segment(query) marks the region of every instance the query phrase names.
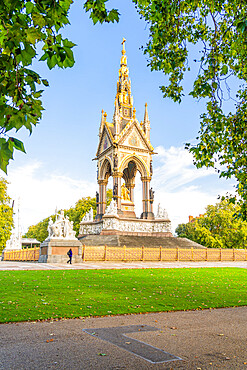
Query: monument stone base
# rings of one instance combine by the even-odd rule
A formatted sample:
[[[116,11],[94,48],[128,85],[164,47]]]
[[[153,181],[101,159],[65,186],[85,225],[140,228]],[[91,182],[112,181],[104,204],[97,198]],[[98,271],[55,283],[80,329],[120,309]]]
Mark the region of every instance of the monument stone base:
[[[68,240],[64,238],[62,239],[55,238],[51,238],[51,239],[43,242],[40,247],[40,254],[38,262],[43,263],[66,263],[69,258],[66,253],[71,249],[73,254],[72,259],[72,263],[78,263],[82,262],[82,245],[80,241],[75,239],[76,240]]]
[[[120,217],[117,215],[111,215],[105,214],[101,221],[84,221],[80,223],[80,229],[78,238],[88,235],[119,235],[148,236],[161,236],[172,237],[171,225],[171,221],[168,219],[157,219],[153,220],[139,219],[131,219]]]

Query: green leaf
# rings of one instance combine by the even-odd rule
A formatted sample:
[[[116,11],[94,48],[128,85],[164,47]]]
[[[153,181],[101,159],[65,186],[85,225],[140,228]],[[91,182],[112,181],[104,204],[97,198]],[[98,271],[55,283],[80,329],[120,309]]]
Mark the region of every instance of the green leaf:
[[[26,10],[29,15],[32,11],[34,7],[34,4],[30,1],[26,3]]]
[[[221,70],[221,75],[227,75],[228,73],[228,66],[226,65],[224,65]]]
[[[48,87],[49,85],[49,84],[48,80],[44,79],[41,80],[44,86]]]
[[[11,137],[9,139],[13,144],[16,149],[25,153],[26,153],[23,142],[22,142],[19,140],[15,138]]]
[[[52,57],[47,59],[47,64],[49,68],[50,69],[54,68],[57,63],[57,59],[56,55],[52,55]]]
[[[46,53],[44,53],[39,60],[41,61],[45,61],[48,57],[48,54]]]
[[[64,39],[63,41],[63,45],[66,47],[71,48],[75,46],[76,46],[76,44],[72,42],[67,39]]]

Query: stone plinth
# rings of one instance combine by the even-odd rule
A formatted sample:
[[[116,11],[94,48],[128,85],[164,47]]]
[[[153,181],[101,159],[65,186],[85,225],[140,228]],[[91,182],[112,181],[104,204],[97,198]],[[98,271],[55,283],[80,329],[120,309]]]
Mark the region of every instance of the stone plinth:
[[[55,238],[51,238],[51,239],[43,242],[40,247],[40,254],[38,262],[45,263],[66,263],[69,258],[67,255],[68,250],[71,248],[73,254],[72,259],[72,263],[80,263],[82,260],[82,245],[80,241],[76,239],[74,240],[61,239]]]
[[[81,222],[80,226],[79,237],[87,235],[136,235],[140,236],[144,235],[155,236],[165,236],[170,237],[172,236],[171,227],[171,221],[168,219],[151,220],[139,219],[129,219],[121,217],[117,215],[104,215],[101,221],[95,222]]]
[[[126,218],[136,218],[136,216],[134,208],[134,203],[130,201],[126,200],[123,200],[121,203],[121,210],[122,212],[121,217]]]

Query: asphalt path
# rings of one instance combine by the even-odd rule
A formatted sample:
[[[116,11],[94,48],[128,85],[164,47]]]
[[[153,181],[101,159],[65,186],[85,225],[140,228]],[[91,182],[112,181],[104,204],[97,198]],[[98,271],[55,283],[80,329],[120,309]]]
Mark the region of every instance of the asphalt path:
[[[199,370],[214,369],[247,369],[247,307],[237,307],[233,308],[213,309],[198,311],[150,313],[146,314],[83,318],[53,321],[0,324],[0,369],[110,369],[114,370],[121,369],[195,369]],[[247,262],[192,263],[138,263],[86,263],[69,266],[11,262],[0,262],[0,270],[58,269],[65,268],[113,268],[200,267],[222,267],[231,266],[247,268]]]
[[[0,355],[0,369],[125,369],[247,369],[246,332],[247,307],[240,307],[236,308],[217,309],[198,311],[154,313],[149,314],[80,319],[57,321],[18,323],[0,325],[1,338]],[[166,362],[162,362],[162,358],[156,355],[157,350],[177,358],[165,358]],[[151,353],[151,361],[144,356]],[[136,355],[138,343],[140,343],[139,351]],[[122,332],[127,333],[123,337]],[[155,352],[152,358],[152,351]]]

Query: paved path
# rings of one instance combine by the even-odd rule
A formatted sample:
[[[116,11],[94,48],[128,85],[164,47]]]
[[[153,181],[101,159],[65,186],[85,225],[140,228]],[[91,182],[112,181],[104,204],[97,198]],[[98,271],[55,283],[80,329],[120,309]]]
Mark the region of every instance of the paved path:
[[[148,314],[67,320],[55,322],[6,324],[0,325],[1,338],[0,355],[0,369],[72,369],[113,370],[128,369],[132,370],[147,369],[200,369],[204,370],[213,369],[247,369],[246,332],[247,306],[237,308],[219,309],[199,311],[154,313]],[[165,353],[181,358],[181,360],[154,363],[163,359],[156,356],[156,352]],[[153,363],[144,358],[150,354],[150,349]],[[131,332],[124,337],[120,332]],[[138,356],[132,352],[138,351]],[[110,331],[115,333],[109,336]]]
[[[112,262],[108,261],[104,262],[87,262],[69,265],[70,264],[51,264],[32,262],[20,262],[4,261],[0,261],[0,271],[3,270],[50,270],[73,269],[119,269],[142,268],[182,268],[205,267],[232,267],[247,268],[247,261],[243,261],[215,262],[138,262]]]

